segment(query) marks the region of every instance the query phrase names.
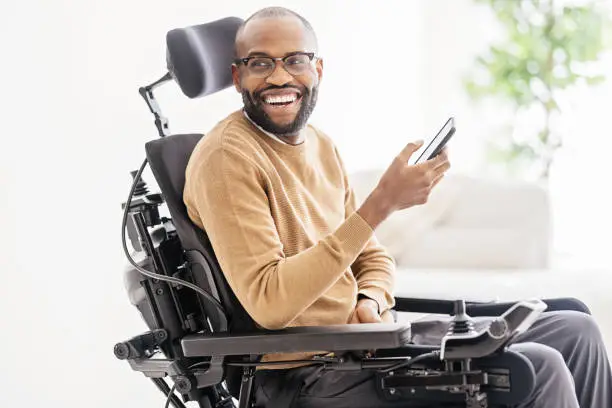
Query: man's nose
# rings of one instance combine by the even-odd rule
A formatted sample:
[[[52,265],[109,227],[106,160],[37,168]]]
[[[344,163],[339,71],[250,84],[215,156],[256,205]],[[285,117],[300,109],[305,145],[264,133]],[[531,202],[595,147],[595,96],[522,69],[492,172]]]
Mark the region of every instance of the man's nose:
[[[283,85],[293,80],[293,76],[285,70],[284,65],[282,61],[275,61],[275,66],[273,72],[266,78],[266,82],[275,85]]]

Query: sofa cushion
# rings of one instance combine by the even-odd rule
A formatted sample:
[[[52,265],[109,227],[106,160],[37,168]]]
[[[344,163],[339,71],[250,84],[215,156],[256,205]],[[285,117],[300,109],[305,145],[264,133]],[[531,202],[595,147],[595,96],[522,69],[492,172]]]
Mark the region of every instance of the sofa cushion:
[[[456,177],[449,175],[436,186],[426,204],[395,212],[377,227],[375,234],[380,243],[387,248],[398,264],[403,264],[407,250],[418,245],[424,235],[438,225],[443,224],[446,217],[450,217],[453,205],[459,197],[461,186]],[[352,174],[351,181],[359,206],[376,186],[383,172],[382,170],[372,170]]]

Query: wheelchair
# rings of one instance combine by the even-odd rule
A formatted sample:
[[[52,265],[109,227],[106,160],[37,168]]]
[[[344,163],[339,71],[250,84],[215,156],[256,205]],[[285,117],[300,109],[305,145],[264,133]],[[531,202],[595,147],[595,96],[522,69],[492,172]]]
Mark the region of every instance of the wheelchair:
[[[160,80],[138,89],[153,115],[159,137],[145,144],[145,160],[137,171],[131,171],[133,182],[127,201],[123,203],[122,244],[129,263],[124,272],[124,281],[131,304],[139,311],[150,330],[114,345],[114,357],[128,362],[131,368],[149,378],[164,395],[166,406],[184,408],[186,403],[193,402],[201,408],[253,407],[253,385],[257,370],[276,363],[263,363],[260,358],[267,353],[313,352],[327,349],[331,353],[308,360],[291,362],[321,365],[326,370],[372,370],[382,394],[390,400],[415,399],[432,406],[479,407],[508,407],[521,403],[535,387],[535,372],[529,360],[506,347],[513,338],[527,329],[544,310],[574,310],[591,313],[581,301],[571,298],[522,300],[511,303],[468,302],[464,300],[397,298],[394,311],[446,315],[451,316],[449,331],[438,346],[413,344],[410,323],[293,327],[273,331],[259,328],[240,304],[225,280],[207,235],[190,221],[182,197],[186,166],[191,153],[203,134],[170,134],[168,120],[163,116],[153,92],[160,85],[174,81],[188,98],[204,97],[232,86],[231,66],[235,34],[243,20],[234,16],[207,23],[170,30],[166,36],[166,58],[168,71]],[[161,192],[151,193],[141,175],[148,164]],[[493,317],[484,327],[476,330],[473,318],[479,316]]]

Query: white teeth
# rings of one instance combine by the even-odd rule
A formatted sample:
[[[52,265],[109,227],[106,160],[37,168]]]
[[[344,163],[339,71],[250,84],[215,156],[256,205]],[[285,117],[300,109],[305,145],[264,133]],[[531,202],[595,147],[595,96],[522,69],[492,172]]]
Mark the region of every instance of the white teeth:
[[[268,103],[285,103],[294,102],[297,98],[298,97],[295,94],[291,95],[271,96],[265,98],[265,102]]]

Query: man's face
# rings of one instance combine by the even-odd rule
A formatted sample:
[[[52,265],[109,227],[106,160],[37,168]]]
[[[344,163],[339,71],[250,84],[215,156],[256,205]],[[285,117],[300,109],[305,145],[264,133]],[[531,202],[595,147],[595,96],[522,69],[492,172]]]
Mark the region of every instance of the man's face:
[[[322,74],[322,62],[319,58],[312,61],[306,59],[306,64],[296,73],[291,74],[283,66],[283,61],[278,61],[269,74],[261,75],[255,63],[250,67],[240,64],[232,67],[233,78],[236,89],[242,94],[245,110],[251,119],[265,130],[280,136],[296,135],[305,125],[316,104],[318,87]],[[237,45],[238,57],[243,58],[257,56],[278,57],[282,58],[295,53],[312,53],[316,51],[314,39],[297,18],[290,17],[263,18],[250,21],[244,28]],[[288,61],[290,65],[296,57]]]

